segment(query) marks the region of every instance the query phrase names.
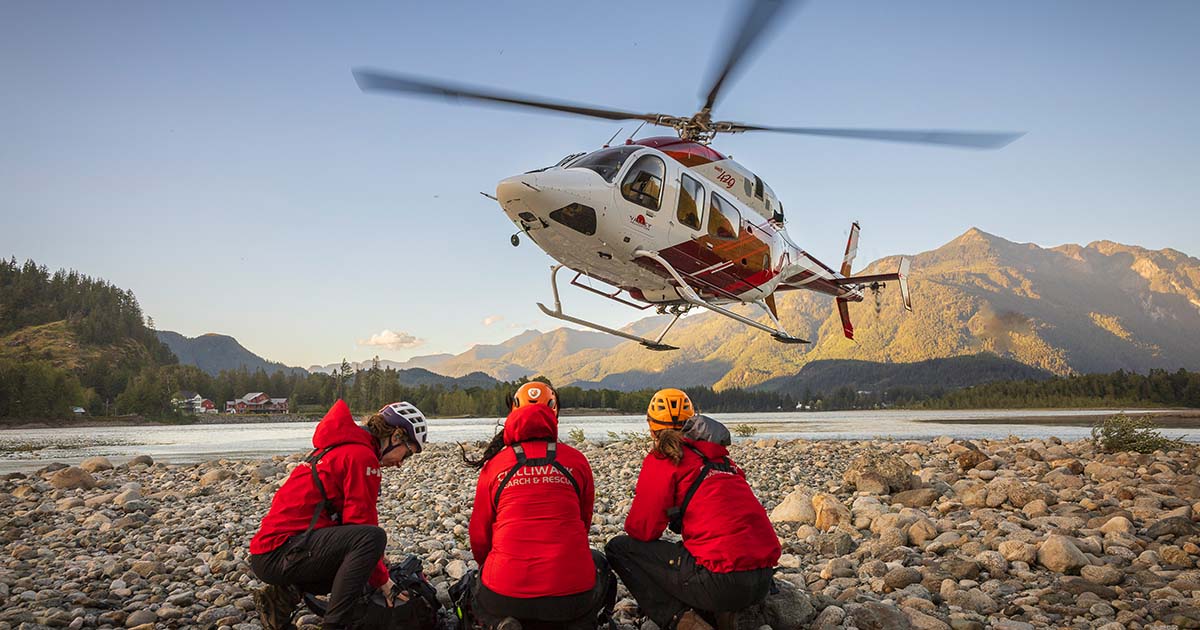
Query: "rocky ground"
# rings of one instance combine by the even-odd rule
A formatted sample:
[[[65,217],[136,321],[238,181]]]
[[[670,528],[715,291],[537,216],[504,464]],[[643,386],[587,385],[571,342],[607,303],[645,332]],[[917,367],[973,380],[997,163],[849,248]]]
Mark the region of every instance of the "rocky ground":
[[[777,576],[781,589],[764,606],[741,615],[743,628],[973,629],[1072,628],[1200,628],[1200,528],[1200,483],[1196,448],[1150,455],[1098,453],[1090,442],[1028,441],[938,441],[928,442],[823,442],[758,440],[731,448],[772,517],[784,551]],[[259,584],[248,570],[246,546],[274,492],[299,456],[250,463],[218,461],[195,465],[164,465],[143,457],[114,468],[100,457],[76,467],[51,466],[28,476],[14,472],[0,482],[0,627],[205,627],[258,628],[250,594]],[[421,554],[429,577],[441,590],[472,565],[466,533],[475,474],[458,463],[456,447],[435,445],[398,471],[385,471],[380,517],[389,536],[389,556]],[[582,444],[598,480],[592,543],[598,547],[620,531],[646,445],[638,443]],[[623,588],[616,618],[624,629],[651,628]]]

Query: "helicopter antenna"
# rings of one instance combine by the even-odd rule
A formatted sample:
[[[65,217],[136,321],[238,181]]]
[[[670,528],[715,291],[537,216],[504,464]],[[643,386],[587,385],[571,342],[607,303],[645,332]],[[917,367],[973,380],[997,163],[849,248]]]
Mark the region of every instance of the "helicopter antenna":
[[[632,140],[640,130],[646,123],[644,120],[635,130],[630,136],[627,141],[632,141]]]
[[[613,140],[623,131],[623,127],[613,134],[613,135],[601,148],[608,148]]]

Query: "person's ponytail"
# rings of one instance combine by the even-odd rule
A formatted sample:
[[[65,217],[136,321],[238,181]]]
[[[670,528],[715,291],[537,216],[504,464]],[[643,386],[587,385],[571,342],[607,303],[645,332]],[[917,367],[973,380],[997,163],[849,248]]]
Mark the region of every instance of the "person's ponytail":
[[[655,444],[651,453],[659,457],[668,459],[676,465],[681,463],[683,456],[683,442],[684,438],[681,431],[673,429],[663,429],[654,432]]]
[[[468,458],[465,447],[462,443],[457,444],[460,448],[462,460],[466,465],[473,467],[477,469],[482,469],[488,462],[505,448],[504,437],[504,431],[502,427],[493,437],[487,445],[479,458],[474,460]]]

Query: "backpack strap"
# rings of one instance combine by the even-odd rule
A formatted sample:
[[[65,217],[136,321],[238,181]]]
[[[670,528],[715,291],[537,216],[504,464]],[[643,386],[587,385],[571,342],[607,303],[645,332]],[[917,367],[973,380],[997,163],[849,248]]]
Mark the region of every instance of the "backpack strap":
[[[356,442],[341,442],[319,449],[314,449],[304,461],[309,464],[313,483],[321,495],[321,501],[317,503],[307,529],[303,534],[305,543],[316,525],[322,513],[327,511],[335,525],[341,524],[341,514],[337,511],[334,502],[329,498],[317,469],[317,465],[332,449],[348,444],[352,444]]]
[[[726,456],[718,460],[710,460],[700,450],[685,442],[683,446],[690,450],[700,457],[703,463],[700,472],[690,485],[680,505],[668,509],[668,524],[671,530],[682,535],[683,525],[683,518],[690,503],[702,483],[712,470],[733,474],[734,470],[731,460]]]
[[[501,493],[520,469],[529,466],[550,466],[567,478],[574,488],[577,495],[582,499],[582,491],[577,480],[562,464],[556,461],[557,442],[553,441],[546,441],[546,457],[531,459],[527,457],[522,443],[511,445],[516,457],[516,462],[501,481],[495,492],[493,499],[493,512],[497,509]]]

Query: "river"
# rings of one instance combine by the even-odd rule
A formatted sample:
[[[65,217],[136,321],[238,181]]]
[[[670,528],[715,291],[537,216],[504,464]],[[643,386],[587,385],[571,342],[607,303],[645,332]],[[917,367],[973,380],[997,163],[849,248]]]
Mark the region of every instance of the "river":
[[[142,453],[160,462],[189,463],[213,459],[253,459],[310,450],[313,423],[293,422],[289,423],[103,427],[0,430],[0,473],[35,470],[51,462],[77,463],[90,456],[104,455],[117,464]],[[878,439],[927,440],[941,435],[959,438],[1002,438],[1013,435],[1025,438],[1058,437],[1067,441],[1091,436],[1089,424],[1113,414],[1117,410],[960,410],[946,411],[902,410],[712,414],[729,427],[748,423],[758,431],[752,439],[769,438],[827,440],[834,439]],[[582,429],[588,439],[607,439],[610,432],[644,432],[646,427],[643,416],[563,416],[560,420],[560,434],[564,439],[572,429]],[[480,419],[434,419],[430,421],[430,439],[435,442],[458,442],[491,438],[499,421]],[[1163,435],[1200,441],[1200,429],[1162,429]],[[1162,414],[1163,410],[1127,410],[1131,414]]]

